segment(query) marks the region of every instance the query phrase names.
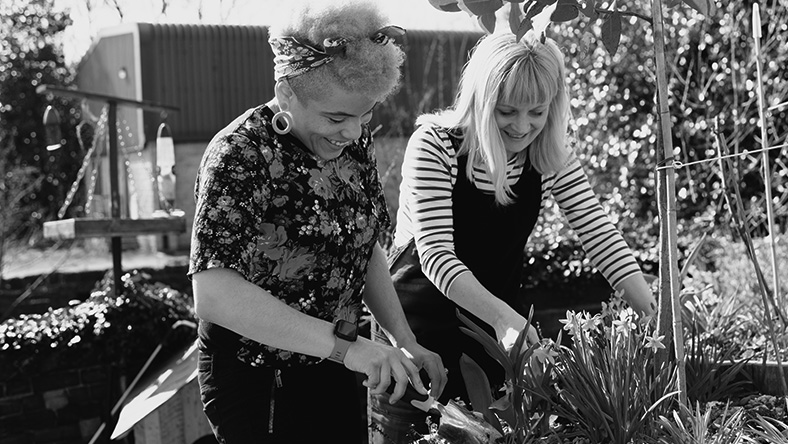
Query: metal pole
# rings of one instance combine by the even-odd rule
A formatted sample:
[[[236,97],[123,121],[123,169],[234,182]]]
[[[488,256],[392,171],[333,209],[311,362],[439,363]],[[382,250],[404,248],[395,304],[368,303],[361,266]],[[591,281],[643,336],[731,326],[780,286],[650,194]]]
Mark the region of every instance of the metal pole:
[[[117,101],[110,100],[108,103],[108,128],[109,150],[109,167],[110,185],[111,217],[116,220],[121,218],[120,195],[119,186],[117,132]],[[122,285],[121,277],[122,275],[122,258],[121,260],[122,248],[121,237],[114,235],[111,239],[112,262],[113,262],[114,289],[115,296],[120,296]]]

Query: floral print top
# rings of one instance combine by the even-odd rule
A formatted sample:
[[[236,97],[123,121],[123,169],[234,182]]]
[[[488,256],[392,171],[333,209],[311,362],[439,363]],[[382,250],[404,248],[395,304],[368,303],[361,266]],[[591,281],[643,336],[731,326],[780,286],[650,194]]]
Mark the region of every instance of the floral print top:
[[[196,209],[192,237],[189,275],[216,267],[232,269],[298,311],[329,321],[339,318],[355,320],[362,306],[361,296],[370,257],[381,230],[390,224],[376,165],[371,135],[366,126],[357,141],[347,146],[339,157],[327,161],[314,156],[294,135],[277,135],[271,126],[272,110],[264,105],[247,112],[214,137],[204,153],[195,186]],[[284,367],[317,363],[321,359],[275,348],[241,337],[237,358],[253,366]]]

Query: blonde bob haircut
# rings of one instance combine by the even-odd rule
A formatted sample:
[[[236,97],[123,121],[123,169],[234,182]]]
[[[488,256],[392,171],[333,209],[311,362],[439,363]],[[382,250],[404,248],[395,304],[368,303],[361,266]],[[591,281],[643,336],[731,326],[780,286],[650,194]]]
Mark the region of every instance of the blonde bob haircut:
[[[269,27],[269,35],[277,37],[293,37],[303,43],[322,48],[323,39],[343,37],[349,40],[345,53],[336,55],[332,61],[298,76],[287,79],[298,98],[305,101],[323,98],[329,92],[338,87],[346,91],[358,92],[380,103],[399,88],[401,75],[400,68],[404,60],[404,52],[394,43],[383,45],[376,44],[369,39],[376,31],[390,24],[379,10],[377,1],[361,0],[309,0],[305,1],[287,1],[288,16]]]
[[[543,175],[554,173],[561,169],[567,160],[569,153],[566,142],[569,113],[569,99],[565,81],[565,70],[563,54],[555,42],[547,37],[542,43],[537,35],[529,33],[518,42],[514,34],[505,31],[483,37],[476,45],[463,69],[454,104],[442,112],[420,116],[416,124],[431,123],[459,131],[464,135],[458,155],[468,154],[466,174],[473,181],[472,170],[474,166],[482,167],[488,172],[495,189],[496,202],[501,205],[512,203],[513,192],[506,182],[506,169],[508,158],[495,117],[495,110],[499,101],[510,104],[550,102],[546,124],[541,132],[527,149],[517,155],[529,159],[534,168]]]

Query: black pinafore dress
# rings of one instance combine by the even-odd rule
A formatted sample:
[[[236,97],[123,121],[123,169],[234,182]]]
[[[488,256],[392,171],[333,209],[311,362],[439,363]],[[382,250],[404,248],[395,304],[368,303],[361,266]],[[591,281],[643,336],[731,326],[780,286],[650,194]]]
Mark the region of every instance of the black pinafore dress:
[[[485,193],[476,188],[466,175],[467,156],[458,156],[458,176],[452,192],[453,230],[456,255],[492,294],[514,307],[521,285],[525,245],[536,223],[542,204],[541,187],[542,177],[528,162],[512,189],[515,194],[515,202],[505,206],[496,205],[494,194]],[[413,276],[394,276],[394,283],[410,325],[421,345],[441,355],[444,365],[449,371],[449,382],[440,399],[443,403],[458,396],[469,402],[459,367],[459,360],[464,352],[481,366],[494,386],[502,384],[504,375],[502,367],[490,357],[478,342],[459,330],[461,323],[455,314],[459,306],[447,298],[424,276],[419,266],[407,272]],[[495,338],[495,333],[491,327],[464,309],[459,310]]]

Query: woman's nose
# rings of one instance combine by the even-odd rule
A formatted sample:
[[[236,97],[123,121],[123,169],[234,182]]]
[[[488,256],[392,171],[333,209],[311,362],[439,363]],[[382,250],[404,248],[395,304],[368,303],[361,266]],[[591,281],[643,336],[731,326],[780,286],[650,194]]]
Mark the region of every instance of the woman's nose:
[[[531,119],[526,116],[520,116],[517,117],[517,118],[513,120],[512,124],[517,132],[521,134],[527,133],[531,128]]]
[[[341,136],[347,140],[353,140],[357,139],[361,136],[362,128],[360,121],[356,119],[347,119],[345,124],[341,131]]]

